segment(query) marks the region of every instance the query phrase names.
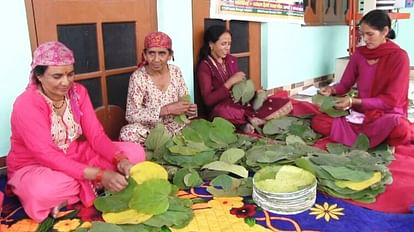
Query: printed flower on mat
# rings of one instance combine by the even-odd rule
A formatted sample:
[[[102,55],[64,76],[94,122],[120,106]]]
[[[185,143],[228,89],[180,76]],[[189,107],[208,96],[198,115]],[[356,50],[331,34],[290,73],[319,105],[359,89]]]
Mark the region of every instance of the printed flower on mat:
[[[226,210],[230,210],[232,208],[236,208],[244,206],[242,200],[244,199],[240,197],[214,197],[213,199],[208,202],[208,205],[213,208],[222,208]]]
[[[80,220],[78,219],[69,219],[67,220],[62,220],[57,223],[53,226],[53,229],[57,230],[59,232],[69,232],[74,230],[79,227],[80,223]]]
[[[88,221],[84,222],[80,225],[80,228],[84,228],[88,229],[92,227],[92,223]]]
[[[331,218],[338,220],[340,215],[344,215],[344,213],[342,211],[345,209],[343,208],[339,208],[338,209],[337,204],[329,205],[326,201],[322,206],[318,204],[315,204],[315,206],[309,210],[313,211],[308,214],[312,215],[316,215],[316,218],[317,220],[323,217],[328,222],[329,222]]]
[[[253,217],[256,213],[256,206],[252,204],[247,204],[242,207],[236,208],[232,208],[230,211],[231,214],[236,215],[236,217],[241,218]]]
[[[0,231],[3,232],[19,232],[23,231],[28,232],[35,232],[39,226],[39,223],[37,223],[31,219],[24,219],[20,220],[16,223],[12,225],[9,228],[7,225],[1,224],[0,227]]]

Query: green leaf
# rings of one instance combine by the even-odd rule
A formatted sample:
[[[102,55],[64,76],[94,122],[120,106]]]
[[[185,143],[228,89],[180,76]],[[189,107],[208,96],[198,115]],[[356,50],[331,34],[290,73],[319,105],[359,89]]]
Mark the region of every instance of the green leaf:
[[[128,203],[132,196],[137,184],[133,178],[129,178],[128,181],[128,186],[124,189],[122,191],[118,192],[109,193],[108,195],[97,197],[94,202],[94,207],[95,205],[96,209],[104,213],[113,212],[119,212],[124,210],[129,209]]]
[[[286,138],[286,144],[288,145],[297,143],[302,144],[306,144],[299,136],[293,135],[288,135]]]
[[[224,131],[228,131],[233,132],[235,131],[235,127],[232,123],[228,121],[223,118],[219,117],[215,117],[213,120],[212,125],[213,128],[220,128]]]
[[[329,153],[336,154],[342,154],[350,152],[350,147],[348,147],[342,144],[336,143],[331,143],[327,144],[327,151],[328,149]]]
[[[225,171],[230,172],[244,178],[248,177],[248,172],[246,168],[242,166],[238,165],[231,164],[221,161],[214,161],[211,163],[207,164],[202,167],[203,169],[207,168],[208,169],[220,171]]]
[[[146,140],[145,141],[145,145],[146,149],[155,151],[158,147],[163,146],[164,146],[167,141],[171,138],[171,136],[168,132],[163,124],[159,123],[157,124],[156,124],[154,128],[150,130],[150,132],[148,135]]]
[[[191,169],[189,173],[185,175],[183,180],[186,186],[192,187],[196,187],[201,185],[203,182],[203,181],[198,173],[193,169]]]
[[[48,216],[45,220],[44,219],[36,230],[36,232],[46,232],[50,231],[50,230],[53,226],[55,222],[55,218],[53,218],[50,216]]]
[[[266,101],[268,93],[267,91],[261,91],[263,92],[258,92],[255,97],[253,101],[252,106],[255,111],[257,111],[262,107],[264,102]]]
[[[256,219],[252,217],[248,217],[244,219],[245,223],[249,225],[251,227],[255,226],[256,224]]]
[[[188,168],[180,168],[176,173],[173,178],[173,184],[180,188],[181,189],[188,189],[189,186],[184,182],[184,178],[187,174],[191,173],[190,169]]]
[[[223,152],[219,160],[230,164],[234,164],[238,162],[239,160],[245,156],[245,154],[244,150],[236,148],[231,148]]]
[[[372,177],[374,172],[370,171],[370,172],[355,170],[345,167],[341,167],[323,166],[319,166],[322,168],[335,178],[335,179],[342,180],[361,181],[366,180]]]
[[[174,196],[169,198],[169,202],[170,206],[168,210],[165,213],[153,216],[153,217],[143,223],[146,225],[159,228],[164,226],[177,228],[181,228],[186,226],[192,220],[193,214],[191,207],[192,204],[190,200],[186,199],[181,199]]]
[[[92,222],[92,226],[89,232],[124,232],[121,227],[114,224],[107,223],[95,221],[96,222]]]
[[[206,152],[201,152],[197,154],[192,156],[178,155],[173,155],[169,153],[165,153],[164,156],[165,161],[169,163],[169,164],[176,165],[182,167],[187,167],[198,168],[202,166],[215,160],[215,151],[204,151]]]
[[[369,138],[365,135],[361,133],[360,133],[357,138],[355,142],[352,147],[352,148],[360,150],[367,151],[369,148]]]
[[[133,195],[129,203],[129,207],[136,210],[141,213],[157,215],[166,212],[169,206],[168,197],[170,193],[172,188],[170,183],[166,180],[160,179],[152,179],[144,182],[143,184],[137,185],[136,190]]]
[[[245,83],[244,87],[245,89],[241,98],[241,102],[244,106],[245,105],[251,101],[255,95],[255,88],[252,80],[248,79],[244,81],[246,82]]]
[[[189,124],[191,121],[188,119],[186,114],[181,114],[179,115],[178,115],[174,117],[174,121],[179,124]]]
[[[222,174],[213,179],[210,183],[211,186],[217,186],[221,187],[224,191],[229,191],[231,189],[233,181],[233,178],[227,175],[223,174]]]

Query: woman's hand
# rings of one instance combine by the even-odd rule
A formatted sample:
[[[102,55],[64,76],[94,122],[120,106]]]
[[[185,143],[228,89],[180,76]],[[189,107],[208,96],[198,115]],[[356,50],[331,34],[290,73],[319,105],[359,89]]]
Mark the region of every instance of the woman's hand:
[[[321,87],[319,91],[319,95],[320,94],[324,96],[330,96],[334,94],[335,94],[335,90],[334,87],[330,86],[324,86],[326,87]]]
[[[185,113],[187,113],[189,109],[191,104],[187,101],[177,101],[179,102],[172,103],[165,106],[163,106],[164,110],[164,114],[162,115],[179,115]]]
[[[335,102],[335,108],[339,110],[347,110],[352,107],[353,101],[351,97],[347,96],[345,97],[337,98]]]
[[[236,73],[227,80],[224,85],[225,85],[226,88],[229,89],[234,85],[244,80],[246,77],[245,73],[240,71]]]
[[[117,166],[117,170],[127,178],[129,177],[130,169],[131,169],[133,165],[129,160],[125,158],[126,159],[122,159],[118,162]]]
[[[109,170],[103,170],[103,173],[101,178],[101,182],[104,187],[110,191],[114,192],[118,192],[122,190],[126,187],[127,187],[128,183],[127,179],[122,175],[120,173]]]
[[[197,113],[197,105],[195,104],[190,104],[190,105],[187,112],[186,113],[189,119],[196,118],[198,116]]]

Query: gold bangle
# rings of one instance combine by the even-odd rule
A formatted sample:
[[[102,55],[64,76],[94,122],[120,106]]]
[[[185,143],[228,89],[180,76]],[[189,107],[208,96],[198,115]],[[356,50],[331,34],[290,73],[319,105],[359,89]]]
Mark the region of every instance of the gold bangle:
[[[349,108],[351,108],[353,104],[353,100],[352,97],[349,97]]]

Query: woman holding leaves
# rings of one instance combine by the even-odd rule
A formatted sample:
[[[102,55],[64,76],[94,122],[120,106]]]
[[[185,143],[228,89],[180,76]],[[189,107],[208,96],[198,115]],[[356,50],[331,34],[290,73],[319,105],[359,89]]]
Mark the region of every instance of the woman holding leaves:
[[[242,105],[232,99],[231,90],[233,86],[244,81],[246,77],[245,73],[239,71],[239,69],[236,57],[230,55],[230,50],[232,39],[231,33],[223,26],[215,25],[206,30],[204,36],[204,42],[199,54],[199,59],[197,71],[198,84],[203,101],[208,108],[210,118],[219,117],[225,118],[237,126],[243,131],[249,133],[254,131],[253,125],[258,126],[265,123],[268,119],[279,117],[287,114],[293,109],[289,99],[270,98],[264,101],[263,105],[256,111],[252,108],[251,104]]]
[[[406,144],[411,141],[411,133],[410,124],[407,119],[409,74],[409,61],[407,53],[392,41],[395,36],[394,32],[391,28],[391,21],[387,13],[380,10],[373,10],[365,15],[360,22],[360,29],[365,46],[358,47],[351,57],[340,82],[333,86],[321,88],[320,93],[326,96],[334,95],[343,96],[356,84],[358,91],[358,97],[346,96],[337,98],[335,107],[342,110],[351,109],[351,115],[344,117],[332,118],[324,114],[316,115],[312,121],[312,127],[318,132],[337,142],[350,146],[354,144],[359,133],[365,134],[370,139],[370,147],[374,147],[385,141],[391,145]]]
[[[18,196],[27,215],[37,222],[44,220],[51,213],[54,217],[61,206],[81,201],[87,207],[91,206],[96,196],[95,187],[105,187],[108,191],[117,192],[123,190],[128,184],[126,179],[133,164],[145,160],[145,155],[143,147],[134,143],[120,142],[114,143],[106,135],[95,113],[86,88],[74,81],[75,76],[74,67],[75,59],[72,51],[60,42],[53,41],[42,44],[34,51],[29,84],[24,92],[15,100],[11,117],[11,148],[7,158],[8,183],[14,193]]]
[[[135,72],[131,75],[127,99],[126,114],[127,125],[122,128],[120,134],[120,140],[141,143],[143,144],[149,132],[157,123],[163,123],[170,133],[175,134],[183,128],[185,124],[174,121],[174,117],[179,115],[186,114],[193,117],[197,111],[197,105],[191,104],[188,98],[188,90],[184,81],[181,71],[178,66],[168,64],[168,61],[173,57],[172,42],[169,36],[162,32],[152,32],[146,36],[144,42],[143,61]]]

